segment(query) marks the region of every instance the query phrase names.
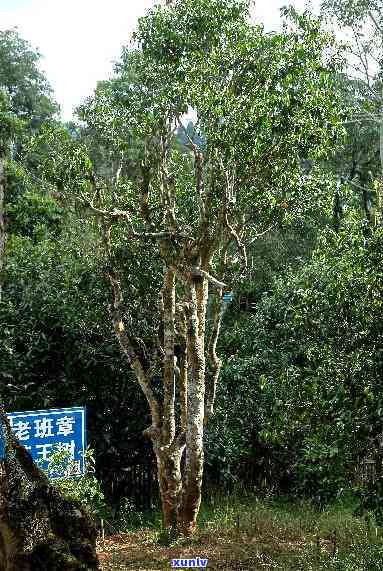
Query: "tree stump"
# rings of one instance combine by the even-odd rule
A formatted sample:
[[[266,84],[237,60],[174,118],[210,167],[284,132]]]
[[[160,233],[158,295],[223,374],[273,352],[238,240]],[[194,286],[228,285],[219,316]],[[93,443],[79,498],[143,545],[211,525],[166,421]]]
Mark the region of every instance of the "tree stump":
[[[31,457],[24,447],[20,445],[12,433],[5,413],[0,413],[0,427],[5,437],[5,459],[0,461],[0,571],[62,571],[95,570],[99,569],[95,546],[97,533],[94,525],[79,503],[63,497],[57,488],[52,485],[47,477],[33,462]]]

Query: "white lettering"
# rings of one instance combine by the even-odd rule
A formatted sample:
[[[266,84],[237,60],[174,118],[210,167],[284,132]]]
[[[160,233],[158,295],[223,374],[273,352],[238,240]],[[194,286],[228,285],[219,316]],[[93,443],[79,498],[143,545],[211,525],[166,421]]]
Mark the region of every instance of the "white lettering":
[[[41,458],[45,461],[49,460],[50,450],[52,448],[52,444],[44,444],[42,445],[36,445],[36,449],[41,449],[41,451],[36,453],[38,454],[36,455],[41,456]]]
[[[34,421],[35,429],[35,437],[40,438],[46,438],[52,436],[54,436],[53,431],[53,419],[52,419],[44,417],[42,419],[36,420]]]
[[[76,418],[72,417],[65,416],[58,419],[57,418],[56,424],[58,428],[57,433],[57,435],[60,435],[67,436],[71,434],[74,434],[73,426],[75,423],[75,419]]]
[[[13,431],[17,439],[21,441],[28,440],[29,440],[30,437],[29,432],[31,429],[30,423],[22,421],[13,421],[12,426]]]
[[[171,563],[171,567],[173,568],[177,568],[181,567],[183,568],[188,567],[186,568],[196,567],[198,568],[203,567],[201,568],[206,568],[208,564],[208,559],[200,559],[198,556],[197,558],[189,559],[173,559]]]

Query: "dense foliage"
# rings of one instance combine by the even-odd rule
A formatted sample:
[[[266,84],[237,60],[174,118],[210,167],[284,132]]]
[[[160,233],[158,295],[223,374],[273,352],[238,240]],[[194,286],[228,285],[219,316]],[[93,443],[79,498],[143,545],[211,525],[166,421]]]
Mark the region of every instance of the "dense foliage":
[[[289,491],[303,492],[322,501],[350,486],[355,480],[354,469],[358,462],[380,448],[382,402],[381,398],[382,348],[381,308],[382,274],[382,233],[380,229],[366,233],[365,226],[351,222],[338,234],[330,230],[323,231],[311,260],[295,271],[287,270],[258,301],[253,315],[237,317],[224,339],[223,350],[229,355],[224,372],[225,381],[220,388],[220,409],[215,433],[211,435],[211,458],[234,467],[237,461],[252,458],[259,467],[259,475],[267,478],[269,484],[282,485]]]
[[[0,396],[9,410],[88,405],[90,442],[95,451],[98,474],[109,493],[117,498],[128,492],[121,483],[131,464],[152,456],[140,433],[149,424],[148,413],[126,359],[120,354],[109,320],[110,291],[105,275],[105,257],[96,221],[84,215],[84,205],[134,209],[137,188],[147,173],[158,168],[158,131],[164,109],[182,117],[190,108],[199,110],[199,122],[175,126],[169,172],[175,181],[179,222],[191,233],[198,227],[196,198],[189,193],[194,174],[193,143],[210,157],[219,152],[230,168],[218,172],[216,193],[212,197],[218,208],[224,197],[224,180],[234,162],[239,165],[241,192],[229,211],[237,225],[247,214],[247,269],[233,246],[229,252],[235,262],[223,277],[235,293],[233,304],[226,305],[219,351],[224,363],[218,390],[216,414],[206,436],[208,480],[222,483],[238,480],[259,487],[307,496],[322,504],[353,487],[365,508],[382,514],[380,479],[383,459],[382,392],[383,343],[382,302],[381,151],[379,143],[383,123],[377,119],[381,94],[380,69],[372,79],[339,72],[339,53],[331,35],[324,34],[317,19],[286,10],[290,23],[283,34],[265,34],[261,28],[247,26],[247,3],[230,0],[178,0],[176,12],[157,8],[139,23],[135,49],[124,49],[113,80],[99,83],[94,95],[79,110],[81,125],[62,125],[55,116],[57,109],[45,77],[38,69],[39,55],[13,31],[0,31],[0,151],[6,153],[6,212],[7,243],[3,295],[0,304]],[[157,307],[156,281],[161,273],[161,261],[148,243],[127,240],[128,232],[119,226],[114,233],[113,261],[120,269],[125,298],[124,313],[137,336],[146,343],[159,323],[152,318]],[[324,2],[344,24],[355,25],[355,19],[367,17],[365,2]],[[366,458],[375,462],[376,478],[365,486],[359,472]],[[158,223],[160,195],[155,193],[149,209]],[[133,223],[137,231],[145,227],[141,216],[134,214]],[[96,176],[103,192],[95,198],[92,175]],[[72,200],[74,194],[86,200],[79,204]]]

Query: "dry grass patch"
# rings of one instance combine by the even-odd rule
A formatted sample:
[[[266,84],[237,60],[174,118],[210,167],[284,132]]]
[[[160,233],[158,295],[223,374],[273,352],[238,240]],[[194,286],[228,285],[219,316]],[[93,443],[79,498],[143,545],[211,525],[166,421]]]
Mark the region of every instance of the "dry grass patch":
[[[192,540],[178,540],[165,543],[157,523],[147,521],[154,527],[140,530],[134,529],[108,537],[97,546],[103,571],[116,570],[157,571],[171,568],[171,559],[205,558],[209,560],[208,569],[220,571],[269,571],[273,570],[288,571],[357,571],[382,570],[383,566],[367,566],[363,563],[367,553],[374,562],[383,548],[383,543],[373,545],[365,520],[352,516],[353,508],[339,505],[320,512],[308,504],[301,502],[293,504],[284,502],[262,501],[255,498],[227,498],[224,502],[205,506],[201,512],[199,531]]]
[[[306,544],[302,538],[298,541],[275,534],[264,536],[239,533],[235,530],[222,532],[216,535],[208,532],[202,532],[189,544],[183,542],[169,546],[162,546],[158,544],[158,532],[147,530],[148,531],[121,534],[107,538],[99,542],[98,551],[103,570],[132,569],[141,571],[170,569],[171,559],[200,557],[209,559],[208,569],[239,571],[251,571],[284,568],[278,565],[278,559],[290,558],[301,551]]]

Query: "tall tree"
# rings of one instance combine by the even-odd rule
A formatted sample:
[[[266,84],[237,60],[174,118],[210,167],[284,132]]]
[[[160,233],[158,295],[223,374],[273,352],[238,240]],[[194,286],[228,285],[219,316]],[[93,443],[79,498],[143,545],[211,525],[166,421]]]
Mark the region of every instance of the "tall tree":
[[[31,47],[29,43],[21,37],[16,30],[0,30],[0,90],[7,94],[10,104],[10,113],[26,120],[31,128],[35,129],[45,121],[53,117],[59,108],[52,98],[52,90],[44,74],[40,71],[39,66],[41,55]]]
[[[349,180],[353,186],[360,189],[363,194],[363,199],[366,204],[369,194],[375,193],[377,205],[374,219],[381,224],[383,219],[383,67],[383,0],[323,0],[322,5],[323,11],[336,23],[341,26],[347,37],[349,76],[353,79],[349,83],[349,92],[353,110],[352,116],[349,123],[351,134],[353,130],[357,132],[357,140],[351,142],[351,146],[358,149],[358,141],[367,139],[370,146],[369,152],[356,153],[353,157],[351,171],[352,176]],[[379,158],[379,171],[378,178],[373,178],[375,162]],[[351,179],[359,173],[358,180]],[[371,187],[375,183],[376,189]]]
[[[0,299],[5,251],[5,238],[6,234],[5,221],[6,198],[5,194],[7,162],[20,159],[19,155],[22,147],[22,141],[32,134],[37,132],[40,126],[47,120],[52,120],[58,109],[52,98],[52,91],[43,73],[39,70],[38,65],[41,56],[14,30],[0,31]]]
[[[96,539],[95,527],[78,503],[63,498],[55,487],[50,484],[46,476],[35,466],[29,454],[16,440],[12,434],[3,407],[4,389],[1,380],[0,387],[0,436],[6,457],[0,459],[0,571],[11,571],[39,569],[98,569],[98,564],[95,547]],[[52,117],[56,108],[49,98],[49,90],[45,79],[38,70],[36,64],[38,57],[15,32],[0,32],[0,307],[5,300],[1,299],[5,249],[5,201],[9,186],[9,166],[14,165],[20,166],[20,150],[31,135],[36,134],[43,121]],[[0,359],[2,372],[5,364],[6,359]]]
[[[140,20],[133,49],[125,49],[114,80],[101,86],[80,110],[80,116],[90,130],[109,150],[110,168],[98,170],[85,145],[55,131],[35,139],[35,147],[48,146],[50,155],[41,162],[42,173],[65,195],[81,203],[88,213],[97,217],[105,250],[105,266],[112,290],[111,316],[116,336],[149,404],[153,424],[146,431],[156,454],[165,527],[178,527],[187,535],[194,531],[200,504],[204,454],[203,445],[204,427],[213,413],[221,362],[216,352],[223,311],[223,292],[230,288],[229,282],[232,268],[246,262],[246,244],[301,202],[308,176],[301,171],[301,159],[325,156],[333,144],[339,128],[338,107],[332,76],[331,37],[322,33],[318,21],[292,13],[291,27],[283,34],[265,34],[261,28],[249,25],[249,2],[237,0],[178,0],[165,7],[157,6]],[[146,291],[157,292],[159,301],[156,307],[149,297],[140,299],[143,319],[137,319],[137,298],[131,294],[130,278],[140,270],[132,267],[127,274],[119,268],[125,245],[135,243],[138,249],[143,240],[151,250],[154,274],[147,276]],[[184,117],[191,109],[196,117],[194,138],[184,127]],[[175,142],[177,130],[184,130],[190,152],[184,154]],[[146,319],[149,302],[151,320]]]
[[[9,105],[9,101],[5,93],[0,90],[0,300],[1,302],[2,288],[3,272],[5,253],[6,230],[5,227],[5,200],[6,178],[6,162],[9,157],[9,154],[11,142],[17,130],[18,121],[10,112]]]

